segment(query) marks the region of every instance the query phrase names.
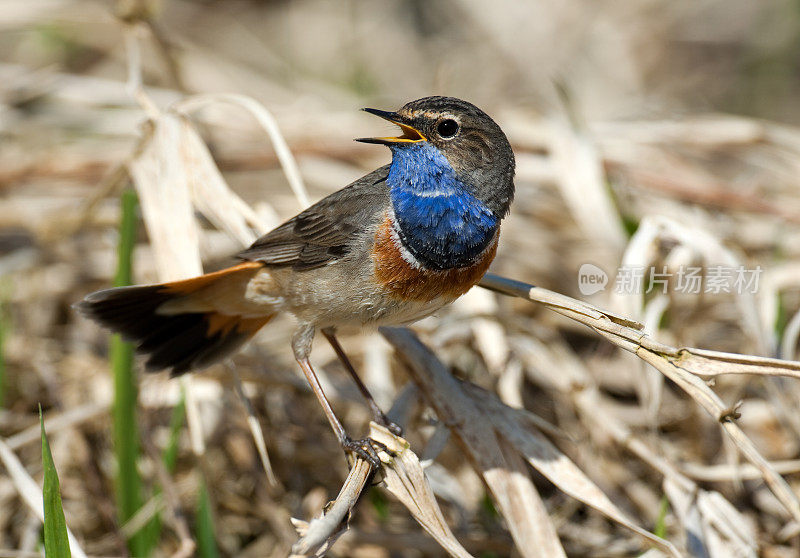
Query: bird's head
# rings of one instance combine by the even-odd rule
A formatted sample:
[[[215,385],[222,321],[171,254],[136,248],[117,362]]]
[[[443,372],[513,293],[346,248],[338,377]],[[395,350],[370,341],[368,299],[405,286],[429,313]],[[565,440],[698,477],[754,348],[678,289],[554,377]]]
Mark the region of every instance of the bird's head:
[[[489,116],[471,103],[452,97],[433,96],[411,101],[395,112],[367,108],[363,110],[398,125],[404,133],[395,137],[362,138],[355,141],[388,145],[392,150],[394,158],[423,157],[432,148],[442,155],[461,182],[496,215],[501,218],[506,214],[514,194],[514,155],[505,134]]]

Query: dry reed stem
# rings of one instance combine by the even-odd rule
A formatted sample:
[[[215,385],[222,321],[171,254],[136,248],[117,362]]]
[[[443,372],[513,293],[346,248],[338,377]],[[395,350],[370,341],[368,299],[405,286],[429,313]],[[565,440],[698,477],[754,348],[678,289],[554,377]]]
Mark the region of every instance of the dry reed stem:
[[[262,428],[253,408],[252,404],[246,394],[240,377],[235,367],[229,367],[233,374],[235,390],[247,413],[247,423],[255,444],[270,487],[274,489],[279,487],[280,485],[274,473],[270,459],[266,448],[266,444]]]
[[[551,291],[488,273],[481,282],[481,286],[509,295],[544,304],[556,312],[590,327],[616,345],[636,355],[653,366],[677,384],[719,423],[744,456],[759,469],[765,482],[795,520],[800,522],[800,502],[788,484],[758,451],[752,442],[734,422],[737,417],[736,409],[725,405],[699,376],[709,377],[722,374],[750,373],[772,376],[789,376],[800,377],[800,362],[789,361],[690,348],[677,348],[655,342],[640,331],[620,322],[619,318],[582,302]]]
[[[177,115],[178,111],[191,111],[212,103],[226,102],[241,106],[250,111],[269,135],[287,178],[301,206],[308,206],[308,196],[295,161],[272,116],[262,105],[243,95],[210,95],[187,98],[176,104],[172,112],[161,113],[142,89],[138,70],[138,42],[132,39],[128,43],[131,91],[150,115],[154,131],[152,139],[130,165],[131,174],[139,192],[144,219],[157,259],[157,268],[161,281],[175,280],[202,274],[197,225],[194,215],[195,207],[220,228],[245,245],[256,238],[248,224],[256,226],[261,233],[267,228],[253,211],[227,186],[204,143],[186,119]],[[364,469],[370,470],[370,465],[360,458],[355,461],[350,475],[326,520],[316,524],[297,552],[306,553],[328,541],[326,548],[337,537],[332,530],[322,537],[335,517],[341,516],[336,528],[355,501],[349,502],[347,496],[357,497],[361,490],[355,490]],[[180,378],[186,390],[186,408],[193,451],[198,456],[205,454],[205,443],[198,411],[188,376]],[[276,485],[260,426],[249,405],[245,403],[249,425],[270,486]],[[237,390],[243,394],[240,381]]]
[[[689,477],[702,481],[711,482],[726,482],[738,479],[745,480],[755,480],[761,478],[761,473],[759,469],[750,464],[739,464],[733,465],[729,464],[707,465],[685,462],[680,465],[682,472]],[[769,463],[778,473],[783,475],[800,473],[800,460],[794,459],[795,460],[773,461]]]
[[[500,513],[505,518],[517,548],[525,556],[537,556],[539,552],[548,556],[566,556],[553,525],[518,455],[507,447],[507,442],[497,435],[478,407],[459,387],[457,381],[446,369],[417,339],[409,330],[384,327],[379,330],[397,351],[423,395],[435,410],[441,421],[451,429],[465,454],[484,481],[493,495]]]
[[[391,453],[385,462],[382,472],[386,488],[405,506],[424,529],[454,558],[468,558],[472,556],[460,545],[447,524],[417,456],[411,451],[408,443],[403,439],[394,435],[384,427],[371,422],[370,427],[370,436],[377,441],[384,444]]]
[[[108,414],[111,404],[110,400],[105,402],[94,402],[79,406],[57,414],[49,414],[45,420],[45,428],[49,435],[78,426],[85,422]],[[28,444],[41,441],[41,429],[39,425],[34,425],[12,436],[8,437],[5,441],[9,448],[14,451]]]
[[[681,216],[708,223],[709,229],[728,246],[743,250],[751,261],[771,263],[763,277],[778,266],[774,265],[779,258],[796,259],[796,223],[800,222],[800,213],[796,203],[796,172],[787,172],[800,149],[798,130],[749,118],[696,114],[697,109],[705,110],[715,102],[713,91],[717,77],[730,78],[730,75],[710,74],[689,89],[685,88],[698,77],[673,74],[677,66],[672,63],[655,66],[654,63],[676,60],[671,50],[668,58],[661,55],[665,39],[673,46],[675,36],[669,30],[679,31],[681,45],[694,49],[698,45],[714,44],[715,53],[723,54],[711,58],[728,61],[724,53],[736,50],[735,56],[763,42],[763,32],[745,25],[745,20],[755,12],[745,10],[738,17],[719,19],[697,40],[698,12],[670,5],[669,11],[665,9],[668,3],[656,3],[649,12],[654,21],[633,13],[625,3],[611,3],[597,21],[598,14],[591,14],[594,29],[591,68],[599,68],[604,75],[611,75],[614,80],[620,77],[621,68],[623,82],[627,77],[624,75],[628,69],[640,79],[638,83],[624,82],[624,102],[628,105],[623,113],[606,110],[617,99],[607,89],[576,90],[576,97],[590,95],[594,108],[600,108],[599,112],[587,112],[587,118],[596,120],[609,116],[625,118],[619,122],[588,124],[588,131],[596,145],[597,158],[610,174],[610,185],[622,195],[619,208],[627,216],[638,220],[646,212],[668,213],[678,207]],[[68,201],[70,188],[78,187],[88,200],[94,191],[91,187],[102,178],[101,172],[112,174],[113,162],[123,158],[114,154],[115,147],[136,137],[141,111],[133,110],[121,83],[98,75],[120,75],[117,49],[120,41],[114,40],[112,45],[96,39],[111,30],[114,34],[113,19],[100,4],[56,0],[34,2],[13,0],[13,8],[5,11],[0,28],[14,34],[4,60],[22,64],[0,63],[0,73],[4,76],[0,102],[6,116],[1,126],[4,132],[10,131],[7,143],[13,148],[21,140],[24,147],[34,153],[45,151],[35,159],[7,157],[1,179],[12,182],[3,186],[9,195],[2,216],[7,224],[31,228],[38,233],[46,220],[48,229],[62,236],[61,224],[73,221],[74,211],[53,212],[45,219],[22,218],[15,200],[33,187],[48,188],[47,195]],[[335,85],[335,92],[328,89],[332,75],[342,75],[332,63],[321,78],[308,54],[317,55],[317,51],[298,49],[285,59],[283,50],[286,39],[279,33],[277,42],[274,36],[259,34],[258,41],[239,40],[267,19],[277,25],[287,16],[279,3],[237,13],[238,21],[231,27],[231,18],[223,3],[203,6],[185,2],[160,19],[168,30],[169,39],[180,45],[180,50],[174,52],[192,87],[204,91],[217,89],[221,81],[238,90],[251,90],[276,106],[283,102],[281,112],[269,105],[289,130],[288,140],[295,154],[311,154],[312,157],[348,162],[354,174],[357,168],[366,168],[365,152],[358,147],[337,148],[337,144],[348,140],[361,123],[356,118],[348,119],[346,113],[331,112],[337,105],[350,106],[363,101],[354,97],[364,94],[362,90],[342,100],[343,88]],[[533,106],[546,109],[548,104],[530,99],[531,91],[536,91],[536,72],[550,75],[549,70],[541,71],[541,64],[521,60],[519,52],[540,52],[539,61],[546,64],[559,55],[545,49],[520,48],[520,39],[537,40],[541,32],[557,31],[565,48],[556,49],[570,58],[576,41],[583,46],[586,40],[585,33],[572,33],[569,30],[581,29],[575,22],[583,22],[581,11],[573,3],[555,3],[544,13],[559,15],[560,17],[538,17],[536,33],[507,32],[513,28],[501,24],[504,16],[507,24],[509,19],[521,20],[522,12],[504,10],[479,11],[473,7],[470,10],[480,29],[480,49],[496,49],[496,43],[504,43],[499,52],[492,52],[492,69],[508,72],[505,56],[514,59],[517,71],[512,72],[524,81],[523,107],[505,109],[498,121],[506,131],[518,156],[518,198],[514,213],[525,212],[534,203],[544,201],[536,210],[524,213],[526,220],[522,234],[506,235],[507,246],[515,246],[515,241],[532,243],[535,238],[538,245],[536,258],[507,258],[498,262],[509,276],[534,277],[537,283],[551,286],[571,273],[582,244],[591,250],[603,250],[594,238],[582,236],[576,230],[584,224],[565,216],[563,204],[558,199],[559,180],[573,180],[571,169],[558,169],[547,147],[555,142],[550,135],[551,127],[546,120],[536,117],[529,108]],[[529,387],[521,376],[515,359],[516,345],[506,366],[498,365],[502,355],[492,347],[484,325],[500,325],[494,318],[469,318],[474,338],[466,342],[467,332],[454,341],[465,348],[460,354],[470,354],[473,347],[483,356],[490,371],[502,376],[496,385],[505,401],[519,403]],[[376,80],[376,84],[397,83],[398,73],[406,72],[405,88],[386,88],[380,84],[368,95],[403,101],[400,97],[412,91],[431,87],[425,65],[417,65],[422,71],[409,75],[404,64],[374,64],[372,49],[360,54],[349,41],[345,43],[347,52],[356,56],[366,55],[358,64],[365,64],[367,78]],[[632,424],[645,424],[639,420],[639,414],[623,415],[618,425],[625,428],[614,439],[647,462],[645,455],[648,452],[655,468],[656,458],[675,450],[672,443],[701,445],[714,442],[691,435],[706,433],[690,432],[669,440],[669,433],[659,433],[658,441],[646,446],[630,431]],[[459,84],[458,73],[438,76],[436,89],[469,90],[481,104],[490,97],[495,106],[485,106],[495,115],[498,105],[512,106],[519,101],[519,91],[503,91],[502,99],[496,95],[499,90],[497,76],[482,74],[486,79],[473,84]],[[50,51],[53,37],[49,34],[55,30],[60,35],[63,29],[68,39],[76,22],[82,27],[75,44],[80,49],[88,48],[92,55],[100,57],[100,63],[89,66],[60,64],[54,66],[68,68],[63,74],[49,70],[53,61],[74,61],[72,48],[63,49],[63,56]],[[609,442],[599,427],[606,426],[604,418],[618,418],[616,403],[613,411],[603,414],[590,406],[590,389],[574,394],[574,405],[583,415],[578,426],[589,430],[592,437],[601,447]],[[732,319],[728,312],[733,305],[725,302],[714,309],[722,312],[722,320],[708,319],[712,316],[699,316],[684,331],[670,328],[663,331],[663,342],[678,345],[677,342],[668,341],[670,334],[684,335],[690,339],[698,331],[712,331],[711,342],[714,342],[713,328],[739,325],[738,317]],[[278,161],[270,152],[263,156],[256,149],[242,157],[240,151],[232,156],[236,164],[226,167],[224,164],[220,168],[236,171],[250,169],[276,169]],[[78,274],[88,273],[94,282],[104,278],[104,265],[54,262],[37,254],[31,277],[39,272],[45,262],[51,271],[54,265],[76,270]],[[93,227],[81,231],[81,236],[91,234],[91,256],[94,261],[99,255],[103,261],[103,242],[97,240],[98,233],[105,234],[114,214],[108,211],[110,205],[100,207],[102,218],[92,221]],[[780,515],[781,510],[765,507],[738,493],[744,512],[765,529]],[[61,297],[78,297],[83,287],[71,286],[68,278],[63,283],[63,290],[42,292],[41,300],[22,309],[25,314],[39,313],[39,306],[54,303],[61,304]],[[564,525],[562,534],[575,538],[578,545],[590,540],[604,549],[604,528],[580,528],[570,522]],[[414,29],[400,21],[395,31],[418,39],[409,43],[409,49],[403,49],[410,65],[421,50],[424,56],[431,45],[430,38],[413,34]],[[796,357],[797,332],[800,329],[800,312],[786,324],[780,355],[786,358]],[[780,232],[776,229],[772,235],[731,234],[729,226],[736,228],[744,220],[758,220],[760,225],[786,225]],[[674,421],[674,413],[694,404],[688,397],[677,403],[668,399],[673,392],[665,393],[665,402],[673,406],[662,406],[659,425]],[[43,151],[38,144],[43,143],[42,123],[57,134],[69,129],[69,137],[52,152],[49,145]],[[173,91],[148,87],[148,96],[158,107],[168,107],[181,96]],[[292,18],[304,16],[304,29],[318,29],[319,18],[334,18],[333,14],[316,14],[313,5],[298,13],[293,5]],[[152,60],[150,49],[143,51],[141,58],[148,84],[165,83],[157,65],[149,65]],[[352,19],[346,15],[335,16],[337,25],[329,25],[331,50],[343,44],[337,43],[336,31],[351,34]],[[15,524],[6,520],[10,510],[17,504],[5,491],[2,495],[0,519],[5,533],[14,533]],[[28,424],[22,414],[0,414],[10,433],[25,434]],[[233,130],[246,132],[244,141],[238,136],[232,144],[238,149],[253,136],[250,131],[208,116],[208,122],[227,133]],[[614,358],[614,366],[621,365],[614,383],[629,395],[633,391],[627,379],[619,379],[629,373],[629,359]],[[718,173],[713,170],[714,161],[725,157],[748,166],[743,172]],[[437,49],[441,42],[460,48],[451,50],[459,56],[475,58],[470,49],[476,46],[468,42],[453,42],[446,37],[435,36]],[[41,244],[55,248],[54,256],[61,258],[60,249],[74,250],[74,240],[56,237]],[[772,406],[780,421],[791,422],[795,387],[793,382],[786,382],[783,393],[790,403],[788,419]],[[635,118],[654,109],[656,114],[681,115],[670,121],[636,121],[625,117]],[[334,172],[311,182],[327,189],[341,186],[343,183]],[[702,92],[703,99],[709,99],[701,108],[690,99],[681,97],[684,93],[692,93],[708,85],[711,97]],[[87,526],[80,536],[85,537],[88,545],[111,536]],[[72,151],[69,146],[85,144],[86,133],[102,140],[89,146],[98,146],[90,152]],[[56,407],[74,404],[68,395],[73,386],[66,382],[66,395],[57,393],[50,400]],[[660,155],[662,160],[673,156],[677,168],[654,168],[654,159],[642,155]],[[780,553],[784,538],[770,539],[771,533],[759,533],[765,545],[765,554],[773,548],[766,549],[766,545],[776,544],[774,552]],[[91,456],[104,460],[105,448],[94,437],[89,437]],[[737,75],[738,83],[746,89],[760,83],[755,74]],[[781,292],[783,308],[791,311],[797,304],[791,289]],[[613,486],[621,477],[616,477],[612,467],[596,471],[602,479]],[[759,295],[767,293],[768,304],[761,306],[761,310],[778,309],[775,297],[769,293],[764,280]],[[593,355],[579,361],[585,370],[593,369],[604,354]],[[722,362],[720,373],[728,373],[730,363],[739,371],[746,372],[751,363]],[[222,150],[214,152],[219,161],[229,160],[225,151],[231,143],[228,139],[214,145]],[[559,425],[569,428],[571,409],[556,411]],[[649,325],[657,321],[658,307],[648,307],[648,312],[640,319]],[[759,469],[747,463],[741,467],[742,477],[761,476]],[[660,87],[674,88],[678,95],[668,93],[652,105],[654,88],[663,93]],[[410,545],[424,536],[422,533],[405,540],[401,535],[386,533],[385,536]],[[581,83],[581,71],[575,72],[575,65],[561,66],[571,74],[573,87]],[[358,17],[361,22],[360,34],[370,32],[362,27],[375,15],[359,9]],[[30,521],[24,526],[24,539],[31,549],[35,543]],[[37,330],[33,333],[21,324],[18,332],[12,334],[12,338],[27,335],[33,338],[42,338]],[[146,259],[151,254],[149,247],[139,247],[146,255],[139,269],[145,273],[153,273]],[[776,2],[766,2],[758,6],[759,15],[773,17],[769,14]],[[86,490],[86,479],[72,472],[71,485],[74,489],[80,480],[81,489]],[[598,400],[594,402],[605,407],[613,398],[598,389]],[[611,49],[614,66],[610,74],[602,65],[609,60],[602,57]],[[736,342],[744,337],[747,343],[752,341],[736,329],[733,337],[722,340],[722,343]],[[795,457],[796,450],[781,451],[780,443],[770,448],[781,456]],[[381,545],[384,534],[370,534],[366,544]],[[80,344],[97,340],[76,327]],[[747,386],[747,396],[762,397],[761,386]],[[615,27],[614,11],[624,13],[624,27]],[[296,79],[293,64],[307,65],[300,79]],[[649,99],[647,109],[640,112],[635,106],[639,99]],[[97,420],[82,424],[82,432],[95,430]],[[275,388],[275,379],[254,381],[269,388]],[[761,320],[770,335],[775,319]],[[558,265],[547,265],[552,252],[558,253]],[[192,33],[213,23],[213,33]],[[338,57],[336,63],[345,66],[353,62],[348,57]],[[440,331],[448,328],[448,313],[440,320]],[[703,371],[718,361],[715,359],[701,361]],[[60,333],[52,334],[51,343],[63,344]],[[68,496],[71,501],[67,503],[79,509],[75,492]],[[776,150],[779,157],[784,157],[790,164],[776,165]],[[313,479],[317,470],[309,464],[307,479]],[[791,471],[773,462],[774,469],[784,474]],[[28,443],[31,431],[24,437],[7,439]],[[535,324],[544,333],[553,323]],[[259,175],[259,184],[269,184],[269,176]],[[24,387],[35,385],[30,375],[24,379]],[[20,360],[11,355],[10,366],[20,366]],[[36,40],[31,44],[33,35],[46,39],[47,46]],[[310,178],[306,165],[310,157],[303,157],[303,171]],[[730,477],[736,476],[733,465],[726,465]],[[757,362],[751,372],[760,373],[764,370]],[[598,378],[603,387],[608,387],[608,377]],[[643,383],[635,368],[632,371],[637,383]],[[686,459],[702,460],[695,453],[686,455]],[[636,472],[630,471],[628,477],[636,484]],[[197,24],[185,27],[178,26],[188,20]],[[583,168],[577,168],[574,175],[586,175]],[[18,36],[21,40],[19,49],[12,46]],[[678,113],[672,111],[676,99],[680,106]],[[742,389],[740,380],[726,382],[726,388],[735,382]],[[530,367],[523,367],[523,373],[534,374]],[[543,222],[548,229],[545,235],[540,234]],[[267,539],[270,536],[269,528],[260,534]],[[467,331],[466,320],[461,321],[463,333]],[[709,10],[724,3],[709,3]],[[669,462],[660,464],[664,471],[668,470]],[[789,26],[791,11],[784,13]],[[633,32],[641,38],[632,42],[631,37]],[[777,105],[774,98],[760,99]],[[16,404],[31,403],[23,397]],[[658,486],[644,486],[655,493]],[[274,338],[266,335],[261,340],[269,342]],[[17,373],[10,369],[10,377],[17,378]],[[634,16],[637,25],[627,25]],[[782,437],[782,427],[773,431]],[[758,490],[754,496],[763,496],[764,490]],[[773,87],[758,88],[769,93]],[[268,195],[282,195],[265,189]],[[659,16],[667,15],[669,25]],[[247,44],[252,50],[237,48]],[[780,373],[780,365],[775,363],[776,373]],[[295,40],[308,42],[299,35]],[[673,155],[681,151],[689,156]],[[273,448],[278,440],[269,440]],[[425,11],[420,12],[420,18],[425,19]],[[66,182],[70,187],[66,189],[60,187]],[[474,68],[482,67],[477,59]],[[628,50],[632,45],[639,53]],[[738,396],[728,395],[732,402]],[[290,490],[292,498],[300,497]],[[618,56],[617,48],[626,56]],[[263,62],[265,57],[270,61],[266,66]],[[652,378],[662,377],[659,371]],[[274,72],[277,67],[287,71]],[[696,358],[688,351],[686,357]],[[771,405],[779,404],[773,397]],[[576,321],[570,327],[580,327]],[[595,378],[589,378],[591,388]],[[254,405],[261,401],[253,397]],[[304,455],[298,445],[298,455]],[[682,342],[698,345],[696,341]],[[490,26],[488,20],[497,20]],[[236,416],[226,417],[227,422]],[[285,517],[277,520],[286,523]],[[573,350],[565,345],[565,351]],[[652,30],[652,35],[643,37]],[[797,374],[789,369],[788,374]],[[272,523],[273,530],[279,531]]]
[[[661,455],[652,447],[635,436],[628,426],[607,410],[602,404],[601,394],[592,377],[579,359],[557,342],[543,343],[528,337],[522,337],[515,342],[515,349],[529,364],[539,377],[545,377],[555,389],[571,400],[582,420],[586,422],[585,430],[598,446],[604,445],[604,438],[610,438],[621,447],[625,448],[664,477],[664,485],[670,484],[669,497],[675,506],[681,506],[685,513],[678,515],[683,527],[688,531],[693,531],[691,538],[693,544],[708,547],[708,541],[713,539],[719,547],[723,538],[727,543],[727,551],[713,556],[737,555],[741,551],[750,556],[757,545],[755,537],[750,534],[750,527],[744,516],[736,510],[718,493],[702,490],[690,479],[682,474],[675,465]],[[718,524],[737,523],[740,536],[732,537],[718,532]]]
[[[378,454],[382,463],[380,474],[386,487],[410,512],[418,522],[437,542],[442,548],[455,558],[471,558],[470,554],[461,546],[448,526],[425,475],[419,460],[411,450],[407,441],[389,432],[386,428],[370,422],[370,437],[385,446],[387,451],[380,450]],[[301,537],[292,548],[293,556],[320,555],[328,550],[340,535],[346,530],[351,511],[367,486],[367,481],[373,476],[369,463],[357,458],[336,499],[327,505],[322,515],[309,523],[299,520],[293,520]]]
[[[561,124],[553,123],[549,136],[552,162],[556,172],[556,182],[576,221],[583,230],[586,237],[601,239],[610,246],[621,248],[625,243],[625,232],[620,216],[609,195],[600,153],[594,141],[585,131],[580,131],[565,123]]]
[[[310,203],[306,189],[301,177],[297,164],[281,132],[273,115],[262,105],[253,99],[244,95],[234,94],[209,94],[190,97],[177,103],[173,109],[179,112],[189,112],[210,104],[225,103],[236,105],[248,110],[269,135],[285,175],[302,208],[307,207]]]
[[[452,376],[444,365],[409,330],[397,328],[380,328],[381,332],[394,347],[408,367],[409,373],[439,417],[453,432],[467,456],[484,479],[497,500],[499,510],[506,520],[519,551],[525,556],[534,551],[542,551],[541,555],[556,556],[563,553],[549,516],[535,511],[539,498],[521,461],[520,456],[567,494],[596,509],[611,519],[630,529],[672,556],[681,556],[672,544],[646,531],[629,519],[564,455],[536,431],[528,413],[508,407],[496,400],[494,396],[466,383],[462,384]]]
[[[372,467],[368,462],[362,459],[356,459],[336,499],[328,505],[320,517],[315,519],[308,523],[300,520],[293,520],[301,538],[292,547],[292,556],[323,555],[335,541],[346,529],[351,510],[356,503],[371,477]]]
[[[182,149],[181,134],[192,134],[183,126],[180,118],[169,114],[163,114],[143,88],[140,41],[141,26],[126,27],[125,34],[128,73],[127,90],[148,116],[148,123],[153,133],[147,133],[134,158],[128,164],[128,170],[137,191],[144,220],[157,260],[156,267],[161,281],[178,280],[202,274],[198,232],[190,200],[187,169],[183,165],[188,157]],[[186,413],[192,447],[196,456],[201,457],[205,452],[204,435],[190,375],[179,378],[186,395]]]
[[[162,506],[167,512],[167,520],[179,538],[179,548],[172,554],[172,558],[187,558],[194,555],[196,550],[196,545],[186,520],[182,513],[179,495],[173,479],[156,447],[150,439],[142,437],[143,446],[153,466],[161,491],[157,496],[161,498]]]

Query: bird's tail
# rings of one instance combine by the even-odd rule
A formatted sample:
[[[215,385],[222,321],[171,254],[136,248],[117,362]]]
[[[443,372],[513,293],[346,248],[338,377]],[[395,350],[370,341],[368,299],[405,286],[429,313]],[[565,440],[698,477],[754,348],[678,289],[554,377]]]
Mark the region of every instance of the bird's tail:
[[[94,292],[74,306],[79,312],[136,344],[138,352],[148,355],[147,369],[153,371],[170,368],[172,376],[206,367],[225,358],[241,346],[272,318],[272,314],[254,312],[246,303],[244,296],[248,283],[262,266],[254,262],[246,262],[233,267],[187,280],[153,285],[122,287]]]

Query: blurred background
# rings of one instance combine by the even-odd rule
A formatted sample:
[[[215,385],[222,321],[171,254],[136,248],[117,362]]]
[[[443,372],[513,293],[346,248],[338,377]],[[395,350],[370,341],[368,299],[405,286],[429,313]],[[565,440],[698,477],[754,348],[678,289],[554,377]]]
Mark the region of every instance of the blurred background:
[[[387,150],[352,142],[352,138],[385,134],[390,126],[358,111],[366,106],[390,110],[418,97],[440,94],[466,98],[493,116],[507,133],[517,156],[517,197],[491,271],[592,302],[640,321],[661,343],[796,359],[800,314],[800,4],[796,0],[496,1],[163,1],[3,0],[0,14],[0,436],[35,480],[42,481],[36,405],[42,404],[61,481],[67,522],[90,556],[172,555],[191,534],[203,556],[285,556],[297,536],[288,518],[311,518],[334,496],[348,469],[319,409],[294,366],[288,342],[289,322],[272,324],[233,362],[265,437],[277,483],[268,483],[229,367],[216,367],[197,377],[193,389],[202,443],[192,439],[183,420],[183,385],[162,375],[137,376],[139,395],[128,433],[136,473],[128,512],[119,504],[119,446],[110,416],[118,390],[109,367],[108,335],[75,315],[69,306],[90,291],[109,286],[117,270],[121,193],[135,186],[130,168],[140,162],[155,121],[180,112],[209,149],[192,152],[182,141],[144,160],[145,167],[209,153],[229,187],[253,209],[248,231],[260,233],[302,209],[272,143],[253,113],[210,99],[197,111],[174,108],[193,94],[235,93],[251,97],[272,115],[293,156],[312,202],[390,160]],[[737,455],[714,421],[679,389],[629,355],[542,308],[477,291],[415,328],[456,374],[498,393],[507,404],[528,408],[569,435],[553,441],[619,506],[642,526],[686,549],[687,520],[665,496],[661,473],[592,427],[571,393],[547,379],[566,361],[580,368],[602,408],[699,486],[729,501],[746,555],[797,556],[799,530],[762,482],[737,470]],[[713,388],[730,405],[742,400],[741,427],[796,491],[800,488],[798,381],[737,376],[718,379]],[[451,442],[429,470],[451,527],[475,556],[509,556],[517,552],[482,483]],[[443,552],[387,493],[373,487],[356,511],[353,527],[331,551],[336,556],[440,556]],[[402,397],[407,437],[421,456],[438,428],[389,348],[375,333],[344,339],[346,348],[386,409]],[[532,475],[569,556],[633,556],[647,550],[641,540]],[[625,296],[613,289],[616,270],[624,265],[674,270],[681,265],[762,268],[754,292],[688,295],[674,290]],[[0,555],[25,556],[39,552],[41,526],[6,469],[0,468]],[[350,432],[363,432],[370,416],[330,350],[319,343],[313,354]],[[225,266],[244,242],[198,207],[199,250],[207,271]],[[133,282],[157,281],[160,270],[153,229],[136,219]],[[587,262],[610,277],[608,287],[585,298],[579,290],[578,271]],[[152,507],[131,527],[131,515],[150,501]],[[130,543],[149,528],[149,544]],[[156,463],[165,452],[173,455],[165,468]]]

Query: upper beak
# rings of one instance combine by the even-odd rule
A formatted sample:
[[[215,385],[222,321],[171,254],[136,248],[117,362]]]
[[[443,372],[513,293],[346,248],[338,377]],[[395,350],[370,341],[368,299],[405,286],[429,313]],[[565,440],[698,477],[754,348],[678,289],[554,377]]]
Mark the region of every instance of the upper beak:
[[[384,111],[370,108],[363,108],[365,112],[376,115],[399,126],[404,134],[395,137],[358,138],[355,141],[366,143],[391,145],[397,143],[410,143],[422,141],[426,141],[426,138],[417,130],[408,124],[404,122],[404,118],[395,112]]]

